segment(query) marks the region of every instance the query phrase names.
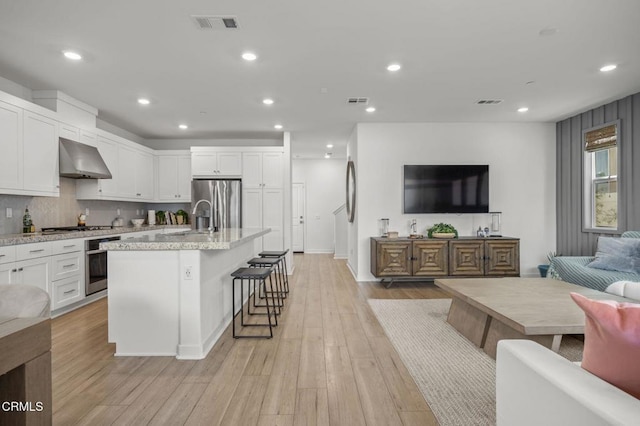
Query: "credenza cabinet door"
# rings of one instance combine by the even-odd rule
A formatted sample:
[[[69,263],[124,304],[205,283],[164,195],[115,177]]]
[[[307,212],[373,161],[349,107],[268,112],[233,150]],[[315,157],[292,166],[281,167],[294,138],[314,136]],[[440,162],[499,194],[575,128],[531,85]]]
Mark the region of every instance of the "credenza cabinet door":
[[[414,275],[419,276],[444,276],[448,275],[448,266],[449,262],[448,255],[448,242],[440,240],[438,241],[417,241],[413,242],[412,270]]]
[[[377,246],[376,254],[377,258],[375,263],[377,266],[375,275],[383,277],[386,276],[412,276],[411,266],[412,246],[412,242],[379,242]]]
[[[460,240],[449,242],[449,267],[450,265],[449,275],[454,276],[480,276],[484,275],[484,241],[478,240],[469,241]]]
[[[514,240],[500,241],[485,241],[485,274],[488,276],[518,276],[520,273],[519,242]]]

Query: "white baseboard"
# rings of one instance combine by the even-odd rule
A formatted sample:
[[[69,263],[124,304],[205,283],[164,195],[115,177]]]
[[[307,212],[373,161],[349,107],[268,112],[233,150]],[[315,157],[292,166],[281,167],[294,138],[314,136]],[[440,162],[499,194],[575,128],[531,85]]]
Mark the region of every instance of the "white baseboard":
[[[344,259],[348,259],[348,256],[346,255],[342,255],[334,254],[334,259],[338,260],[338,259],[342,260]]]
[[[314,249],[306,250],[305,248],[304,254],[332,254],[335,252],[332,250],[318,249]]]

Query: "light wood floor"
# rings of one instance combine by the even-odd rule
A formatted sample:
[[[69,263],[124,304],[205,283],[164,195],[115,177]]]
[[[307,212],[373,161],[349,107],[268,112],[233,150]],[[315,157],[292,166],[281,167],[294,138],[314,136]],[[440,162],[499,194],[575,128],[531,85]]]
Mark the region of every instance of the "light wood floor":
[[[377,283],[356,283],[343,261],[334,260],[331,255],[295,255],[296,270],[290,281],[291,292],[272,340],[233,340],[229,328],[204,361],[180,361],[170,357],[113,357],[114,346],[107,343],[107,303],[104,299],[53,320],[53,416],[55,425],[147,424],[230,425],[437,425],[436,421],[414,382],[366,302],[370,298],[442,298],[447,296],[432,284],[400,284],[390,290]]]

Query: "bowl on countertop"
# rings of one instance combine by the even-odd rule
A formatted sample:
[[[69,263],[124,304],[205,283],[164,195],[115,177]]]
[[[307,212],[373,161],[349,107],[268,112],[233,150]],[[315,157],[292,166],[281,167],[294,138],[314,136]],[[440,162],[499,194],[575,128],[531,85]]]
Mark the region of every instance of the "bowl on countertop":
[[[132,219],[131,222],[132,223],[134,227],[141,227],[143,225],[144,221],[144,219]]]

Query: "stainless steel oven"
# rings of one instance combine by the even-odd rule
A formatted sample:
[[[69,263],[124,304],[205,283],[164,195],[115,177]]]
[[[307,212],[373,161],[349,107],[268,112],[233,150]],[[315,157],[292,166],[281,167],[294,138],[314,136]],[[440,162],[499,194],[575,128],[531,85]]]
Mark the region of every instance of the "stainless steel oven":
[[[85,241],[85,252],[86,256],[85,263],[86,276],[85,285],[85,292],[86,296],[107,289],[108,282],[107,271],[107,250],[100,250],[99,245],[102,242],[120,240],[119,236],[115,237],[105,237],[88,240]]]

